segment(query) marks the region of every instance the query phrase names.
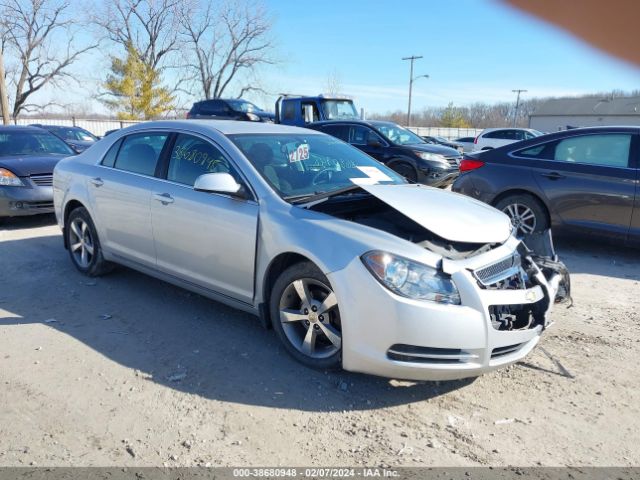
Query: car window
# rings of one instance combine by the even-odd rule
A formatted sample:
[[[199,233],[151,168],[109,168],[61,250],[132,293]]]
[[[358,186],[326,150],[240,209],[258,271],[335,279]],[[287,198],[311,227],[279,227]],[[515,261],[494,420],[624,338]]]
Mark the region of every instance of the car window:
[[[109,167],[114,167],[115,162],[119,148],[122,143],[122,139],[120,139],[114,143],[103,158],[101,165]]]
[[[371,130],[365,127],[361,126],[351,126],[350,138],[349,143],[356,145],[366,145],[369,133]]]
[[[497,131],[492,131],[487,133],[482,136],[486,138],[502,139],[506,139],[505,135],[504,130],[495,130]]]
[[[525,132],[521,130],[511,130],[510,133],[513,137],[512,138],[516,140],[524,140],[525,138]]]
[[[304,110],[305,106],[311,106],[312,112],[312,122],[315,122],[319,120],[319,114],[317,106],[314,102],[301,102],[301,109],[300,114],[303,119],[304,117]]]
[[[322,127],[322,131],[337,138],[346,142],[350,141],[349,140],[349,133],[350,129],[349,126],[343,125],[326,125]]]
[[[528,140],[531,139],[536,138],[536,135],[528,131],[524,131],[524,138]]]
[[[579,136],[563,139],[558,142],[555,149],[554,160],[566,162],[590,164],[617,167],[627,167],[629,159],[629,152],[631,140],[631,135],[625,134],[604,134],[600,135],[589,135]]]
[[[0,157],[5,156],[20,156],[52,154],[71,155],[76,154],[69,146],[56,136],[48,132],[19,130],[9,131],[6,130],[0,134]]]
[[[170,156],[167,176],[167,180],[172,181],[186,185],[193,186],[197,178],[201,175],[209,173],[233,173],[231,168],[228,162],[217,148],[207,141],[194,136],[183,134],[178,134]]]
[[[311,195],[338,190],[355,184],[353,180],[369,183],[405,183],[403,178],[385,166],[379,163],[358,149],[330,136],[316,133],[308,134],[301,131],[300,133],[264,134],[233,134],[228,136],[238,147],[257,170],[276,192],[286,197],[304,195]]]
[[[163,133],[142,133],[127,136],[124,140],[116,159],[115,168],[135,173],[152,176],[154,175],[157,163],[164,145],[169,134]]]
[[[283,102],[282,107],[282,116],[283,120],[291,120],[295,119],[295,107],[294,102],[288,101],[290,102]]]
[[[198,113],[206,115],[219,115],[224,113],[225,109],[223,104],[219,101],[214,100],[212,101],[208,101],[200,103],[198,109]]]

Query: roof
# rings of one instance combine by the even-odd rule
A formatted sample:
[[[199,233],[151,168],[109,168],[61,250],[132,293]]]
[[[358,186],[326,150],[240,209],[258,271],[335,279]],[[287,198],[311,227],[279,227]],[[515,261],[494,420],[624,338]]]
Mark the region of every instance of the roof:
[[[188,119],[190,120],[165,120],[145,122],[138,123],[125,129],[125,130],[130,131],[149,128],[187,129],[195,127],[207,129],[219,132],[225,135],[238,134],[297,134],[306,135],[317,133],[305,128],[270,123],[228,120]]]
[[[10,125],[0,125],[0,132],[22,132],[41,133],[43,132],[50,133],[45,130],[36,126],[32,126]]]
[[[372,120],[352,119],[347,118],[341,119],[326,120],[314,122],[309,126],[319,126],[335,124],[355,124],[369,126],[379,126],[383,125],[390,126],[398,126],[395,123],[387,121],[376,120]]]
[[[640,116],[640,96],[628,97],[615,97],[591,96],[593,97],[571,98],[560,98],[550,99],[536,109],[534,113],[530,115],[531,117],[544,116],[588,116],[631,115]]]

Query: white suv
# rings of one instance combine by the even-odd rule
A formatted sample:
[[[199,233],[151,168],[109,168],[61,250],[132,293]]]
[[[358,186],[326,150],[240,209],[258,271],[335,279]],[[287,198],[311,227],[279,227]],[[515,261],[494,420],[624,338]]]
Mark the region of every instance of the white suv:
[[[480,151],[499,147],[523,140],[528,140],[536,137],[542,135],[542,133],[533,129],[515,128],[486,128],[475,138],[474,143],[475,144],[474,151]]]

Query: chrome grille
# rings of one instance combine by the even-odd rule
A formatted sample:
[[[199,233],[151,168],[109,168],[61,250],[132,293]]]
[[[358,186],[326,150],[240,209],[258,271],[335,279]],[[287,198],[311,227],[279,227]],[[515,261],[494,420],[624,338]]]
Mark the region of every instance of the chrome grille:
[[[48,174],[50,175],[31,175],[30,178],[36,185],[41,186],[52,186],[53,178],[53,174]]]
[[[485,286],[491,285],[510,277],[519,272],[520,264],[521,264],[519,255],[513,255],[513,256],[506,258],[488,266],[479,269],[474,272],[477,279]]]
[[[450,157],[445,157],[450,166],[459,166],[462,156],[452,156]]]

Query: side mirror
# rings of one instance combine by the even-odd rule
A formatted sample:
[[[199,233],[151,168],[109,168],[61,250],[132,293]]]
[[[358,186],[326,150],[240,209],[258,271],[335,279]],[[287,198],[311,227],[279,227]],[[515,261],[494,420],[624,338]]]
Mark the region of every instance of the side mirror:
[[[367,139],[367,145],[373,147],[378,148],[383,146],[379,139],[374,135],[369,135]]]
[[[193,186],[194,190],[211,193],[219,193],[231,195],[231,196],[241,198],[247,198],[246,192],[243,186],[237,183],[233,176],[228,173],[209,173],[198,176]]]

